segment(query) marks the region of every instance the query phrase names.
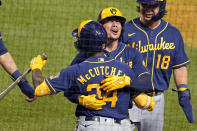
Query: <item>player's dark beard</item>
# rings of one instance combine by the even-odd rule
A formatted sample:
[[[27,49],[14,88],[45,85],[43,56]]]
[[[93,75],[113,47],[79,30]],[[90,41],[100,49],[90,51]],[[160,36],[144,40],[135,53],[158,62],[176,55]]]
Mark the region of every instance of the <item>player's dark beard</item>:
[[[119,39],[115,39],[110,37],[109,39],[108,37],[108,42],[111,43],[118,40]]]

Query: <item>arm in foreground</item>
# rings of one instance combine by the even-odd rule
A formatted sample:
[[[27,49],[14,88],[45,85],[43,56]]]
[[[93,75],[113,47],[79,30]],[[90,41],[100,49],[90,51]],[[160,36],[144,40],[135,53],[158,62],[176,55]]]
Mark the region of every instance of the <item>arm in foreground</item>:
[[[191,96],[190,91],[187,84],[188,82],[188,78],[187,74],[188,75],[186,66],[183,66],[183,67],[176,69],[173,70],[175,82],[178,90],[178,97],[179,103],[184,112],[186,117],[188,121],[188,122],[193,123],[195,122],[194,117],[193,109],[192,108],[192,104],[190,102]]]
[[[76,83],[72,83],[71,89],[67,90],[69,91],[64,92],[64,96],[65,96],[72,102],[80,105],[88,109],[93,110],[101,110],[103,107],[104,106],[106,105],[106,102],[101,99],[97,99],[96,94],[90,94],[87,92],[82,93],[82,92],[79,91],[78,86]]]
[[[0,63],[6,72],[11,75],[11,76],[14,81],[22,75],[20,71],[18,70],[17,66],[14,61],[10,53],[8,51],[7,53],[0,55]],[[20,89],[24,94],[30,98],[33,98],[34,96],[34,90],[29,84],[26,78],[23,78],[18,84],[18,85]]]
[[[45,81],[45,79],[42,75],[42,72],[41,71],[45,64],[46,64],[46,60],[43,60],[39,54],[38,56],[32,59],[30,63],[30,67],[32,71],[32,80],[35,90],[34,94],[34,98],[30,99],[29,98],[25,99],[29,102],[32,102],[33,101],[39,96],[51,95],[52,93],[49,88]]]
[[[127,86],[127,87],[129,86],[133,95],[134,94],[135,94],[135,97],[133,99],[136,104],[139,108],[146,109],[149,111],[151,111],[154,109],[155,105],[154,98],[147,95],[144,93],[142,92],[149,92],[153,91],[152,84],[150,78],[150,74],[146,73],[142,75],[136,78],[132,81],[131,80],[129,76],[106,76],[107,78],[102,81],[101,82],[102,85],[101,86],[102,89],[108,92],[111,91],[123,88]],[[132,91],[136,91],[134,93]]]

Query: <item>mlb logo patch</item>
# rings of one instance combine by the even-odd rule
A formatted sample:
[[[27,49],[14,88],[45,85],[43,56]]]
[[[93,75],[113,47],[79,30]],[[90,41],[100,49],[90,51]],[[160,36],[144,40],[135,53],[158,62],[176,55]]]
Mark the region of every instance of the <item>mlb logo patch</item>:
[[[104,62],[104,58],[98,58],[98,62]]]

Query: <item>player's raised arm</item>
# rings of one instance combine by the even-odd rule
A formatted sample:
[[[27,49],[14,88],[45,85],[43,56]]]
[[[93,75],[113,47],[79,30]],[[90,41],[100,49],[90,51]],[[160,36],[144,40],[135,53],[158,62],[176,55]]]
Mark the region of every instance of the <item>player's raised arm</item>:
[[[41,71],[44,66],[45,65],[47,60],[43,60],[41,57],[41,55],[38,55],[38,56],[32,59],[30,63],[30,67],[32,71],[32,78],[34,87],[36,87],[41,84],[44,80],[45,79],[42,75],[42,72]]]
[[[18,79],[18,78],[23,75],[22,74],[19,70],[13,58],[9,52],[8,51],[3,42],[2,38],[0,38],[0,63],[6,72],[11,75],[11,77],[14,81]],[[18,85],[20,89],[24,94],[30,98],[32,98],[34,93],[34,89],[30,86],[26,78],[23,78],[18,84]],[[1,32],[0,35],[1,37]]]
[[[35,100],[37,96],[43,96],[52,94],[52,93],[49,88],[45,81],[43,80],[46,79],[42,76],[42,72],[41,71],[44,66],[45,65],[47,60],[45,59],[47,58],[42,58],[41,55],[38,55],[38,56],[32,59],[30,63],[30,67],[32,71],[32,79],[35,90],[35,94],[34,92],[35,97],[30,99],[29,98],[25,99],[29,102],[31,102]]]

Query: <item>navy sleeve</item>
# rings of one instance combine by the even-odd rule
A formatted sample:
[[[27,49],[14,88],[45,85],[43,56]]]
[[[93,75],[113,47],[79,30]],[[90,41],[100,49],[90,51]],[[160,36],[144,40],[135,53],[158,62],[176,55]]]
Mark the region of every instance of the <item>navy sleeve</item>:
[[[71,66],[62,70],[58,75],[52,76],[45,80],[47,84],[51,91],[55,94],[62,91],[66,92],[67,91],[70,89],[73,82],[76,78],[76,76],[78,69],[76,64],[75,66]]]
[[[0,55],[2,55],[8,52],[8,51],[4,44],[3,40],[1,36],[1,31],[0,34]]]
[[[78,100],[79,96],[83,95],[81,94],[79,88],[78,90],[78,86],[76,82],[77,81],[73,81],[73,82],[70,89],[68,91],[64,92],[64,96],[68,98],[68,100],[69,100],[74,103],[78,104]]]
[[[177,46],[175,49],[175,55],[173,59],[173,68],[176,69],[186,65],[190,63],[189,59],[186,54],[184,48],[184,42],[182,37],[179,31],[177,35],[178,40],[176,44]]]
[[[134,86],[135,89],[141,92],[152,92],[153,90],[151,79],[151,75],[149,74],[145,74],[141,76],[136,78],[137,79],[132,80],[131,85],[130,85],[132,89]]]
[[[71,102],[76,103],[78,103],[78,99],[80,95],[81,97],[81,93],[79,91],[78,93],[77,86],[77,85],[75,81],[74,81],[71,86],[71,89],[66,92],[64,92],[64,96],[68,98]],[[78,53],[73,60],[70,65],[78,64],[82,62],[87,58],[85,54],[83,53]]]

